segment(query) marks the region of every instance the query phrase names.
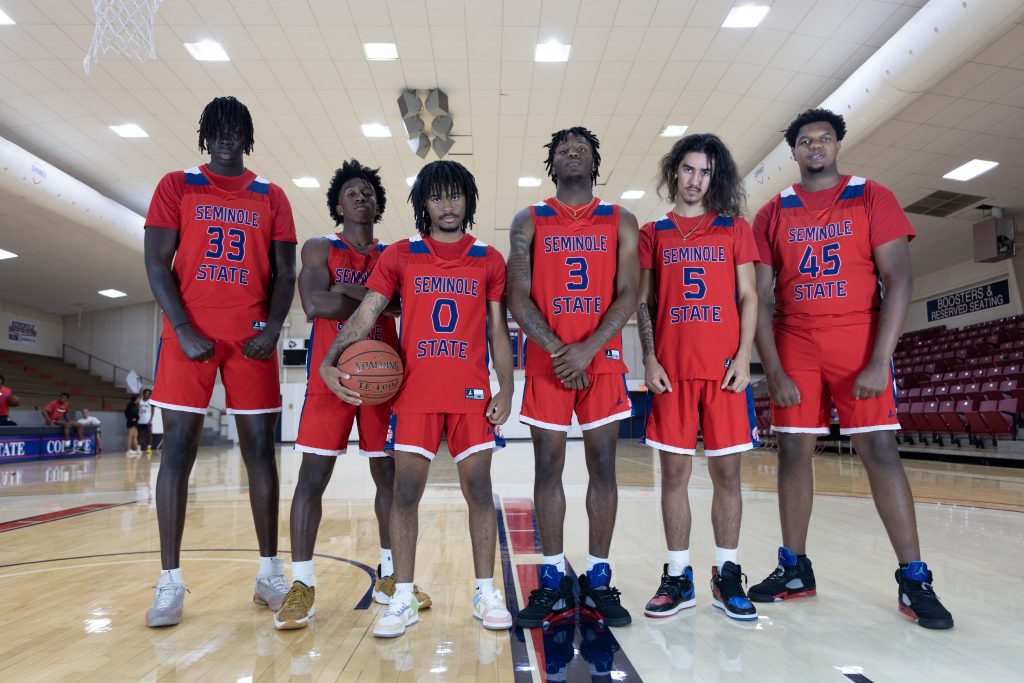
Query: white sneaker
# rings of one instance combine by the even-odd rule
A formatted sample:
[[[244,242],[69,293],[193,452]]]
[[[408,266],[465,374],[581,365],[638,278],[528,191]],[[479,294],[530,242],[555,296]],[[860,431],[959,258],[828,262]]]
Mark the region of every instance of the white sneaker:
[[[146,626],[151,627],[172,626],[181,622],[183,611],[183,606],[186,590],[185,584],[167,583],[162,585],[158,585],[155,590],[153,604],[147,612],[145,619]]]
[[[418,601],[410,594],[404,600],[398,595],[392,596],[390,603],[376,623],[373,632],[375,637],[389,638],[401,636],[405,632],[406,628],[418,622]]]
[[[281,609],[285,597],[291,588],[283,574],[284,561],[278,558],[272,561],[274,573],[267,577],[257,577],[254,588],[253,603],[260,605],[265,605],[275,613]]]
[[[512,627],[512,618],[500,593],[496,588],[489,592],[476,592],[473,599],[473,616],[481,620],[484,627],[490,630],[504,630]]]

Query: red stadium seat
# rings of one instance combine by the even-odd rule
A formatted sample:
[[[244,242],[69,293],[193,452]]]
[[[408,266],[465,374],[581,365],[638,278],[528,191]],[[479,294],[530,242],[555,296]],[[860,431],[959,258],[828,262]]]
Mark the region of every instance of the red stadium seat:
[[[947,427],[940,414],[940,406],[939,401],[927,401],[923,410],[923,416],[925,421],[932,432],[943,433],[947,431]]]
[[[998,400],[1004,397],[1000,389],[1000,383],[995,381],[989,381],[982,384],[982,395],[985,400]]]
[[[964,386],[964,397],[970,400],[976,402],[983,399],[982,385],[976,382],[973,382]]]
[[[922,388],[918,387],[913,388],[909,389],[907,398],[911,402],[917,402],[921,399]]]
[[[986,401],[982,402],[980,410],[982,417],[989,427],[992,436],[1014,436],[1016,415],[1018,411],[1018,399],[1003,399],[999,401]]]
[[[956,381],[965,384],[971,382],[971,372],[968,370],[962,370],[956,373]]]
[[[909,415],[911,422],[911,430],[919,433],[923,435],[927,435],[932,431],[927,421],[924,416],[924,410],[926,405],[925,402],[911,403]]]
[[[935,387],[933,397],[934,395],[934,399],[939,401],[946,400],[949,394],[950,386],[945,384]]]
[[[949,386],[949,398],[955,401],[964,399],[966,397],[965,390],[965,385],[961,383],[958,383],[953,385]]]
[[[929,400],[933,397],[935,392],[935,388],[931,386],[922,387],[920,397],[923,400]]]
[[[999,389],[1005,398],[1014,398],[1023,403],[1024,403],[1024,385],[1023,387],[1017,379],[1010,379],[1000,383]]]
[[[959,401],[957,407],[957,411],[962,415],[969,426],[971,434],[975,439],[980,441],[981,438],[991,433],[988,425],[982,417],[981,412],[975,409],[975,402],[971,400]]]
[[[940,403],[939,413],[947,427],[948,434],[952,437],[958,440],[969,433],[969,429],[961,413],[957,412],[955,401],[944,401]]]

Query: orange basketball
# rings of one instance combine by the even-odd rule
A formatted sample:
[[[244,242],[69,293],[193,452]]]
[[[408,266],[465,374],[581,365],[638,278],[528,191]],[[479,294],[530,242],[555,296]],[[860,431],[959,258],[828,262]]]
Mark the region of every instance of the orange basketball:
[[[341,372],[351,375],[349,380],[340,380],[344,386],[360,394],[364,405],[378,405],[392,398],[397,392],[402,382],[404,370],[402,361],[394,348],[381,341],[362,340],[346,348],[338,362],[338,367]]]

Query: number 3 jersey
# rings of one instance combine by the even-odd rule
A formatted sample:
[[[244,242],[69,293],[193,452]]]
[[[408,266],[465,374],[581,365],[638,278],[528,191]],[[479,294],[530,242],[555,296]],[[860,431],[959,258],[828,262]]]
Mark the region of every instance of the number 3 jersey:
[[[873,249],[901,237],[914,238],[915,232],[893,193],[887,188],[873,181],[854,176],[843,176],[834,188],[809,193],[798,184],[788,187],[762,207],[755,218],[753,231],[762,262],[772,267],[776,276],[774,325],[778,327],[817,328],[870,323],[877,321],[881,295]]]
[[[592,208],[575,220],[557,205],[553,198],[530,207],[534,228],[532,263],[531,297],[555,335],[566,344],[584,341],[594,333],[615,297],[617,265],[617,241],[620,209],[618,205],[595,201]],[[622,358],[622,344],[620,331],[596,354],[587,369],[588,374],[626,373],[628,368]],[[526,375],[554,375],[551,356],[540,346],[530,346],[527,353]]]
[[[172,229],[180,232],[173,266],[188,317],[198,332],[212,339],[243,340],[255,336],[267,322],[272,267],[270,253],[271,241],[296,243],[296,233],[290,205],[282,189],[248,170],[239,176],[224,176],[213,173],[205,166],[165,174],[156,188],[145,222],[146,226]],[[164,335],[172,331],[165,317]]]
[[[749,224],[741,218],[708,213],[691,219],[669,214],[642,227],[638,249],[641,269],[653,270],[657,301],[654,314],[655,348],[657,358],[670,379],[696,379],[721,380],[738,347],[740,334],[740,318],[737,303],[736,266],[757,261],[758,257]]]
[[[397,293],[401,296],[400,351],[405,370],[404,379],[393,407],[393,413],[442,413],[483,414],[491,397],[488,365],[487,301],[504,301],[505,261],[495,249],[467,234],[453,244],[417,236],[394,243],[386,249],[366,284],[367,288],[391,299]]]

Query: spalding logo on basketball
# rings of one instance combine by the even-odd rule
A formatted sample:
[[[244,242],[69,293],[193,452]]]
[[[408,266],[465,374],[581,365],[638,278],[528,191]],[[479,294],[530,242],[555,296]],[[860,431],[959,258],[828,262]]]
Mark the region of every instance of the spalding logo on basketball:
[[[362,340],[346,348],[338,362],[338,367],[341,372],[351,375],[349,380],[340,380],[344,386],[360,394],[363,405],[378,405],[391,399],[397,392],[402,382],[404,370],[402,362],[396,350],[384,342],[369,340]]]

